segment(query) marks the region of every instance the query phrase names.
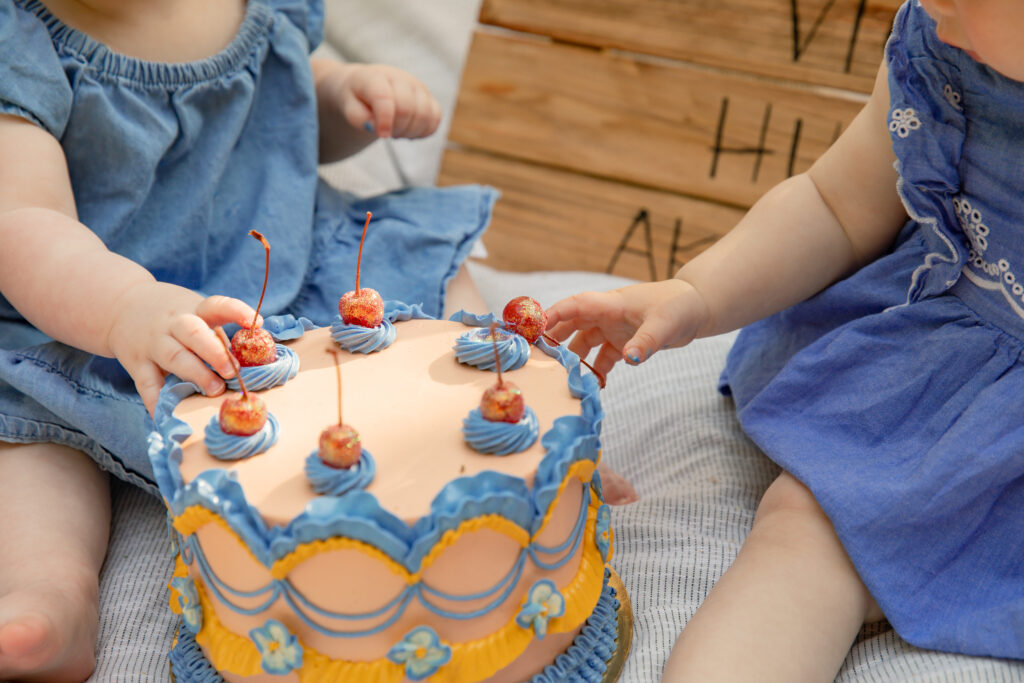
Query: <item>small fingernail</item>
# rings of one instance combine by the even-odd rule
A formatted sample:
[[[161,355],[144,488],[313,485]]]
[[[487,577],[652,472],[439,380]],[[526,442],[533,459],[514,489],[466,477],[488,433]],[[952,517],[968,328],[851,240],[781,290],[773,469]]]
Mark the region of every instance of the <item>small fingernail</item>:
[[[638,364],[647,358],[641,359],[641,350],[636,347],[631,347],[627,349],[625,354],[627,359],[633,364]]]
[[[209,396],[215,396],[219,394],[223,389],[225,383],[218,381],[212,381],[208,382],[204,389],[204,395]]]
[[[373,122],[371,121],[367,121],[363,124],[363,128],[367,131],[370,132],[375,132],[375,128]]]

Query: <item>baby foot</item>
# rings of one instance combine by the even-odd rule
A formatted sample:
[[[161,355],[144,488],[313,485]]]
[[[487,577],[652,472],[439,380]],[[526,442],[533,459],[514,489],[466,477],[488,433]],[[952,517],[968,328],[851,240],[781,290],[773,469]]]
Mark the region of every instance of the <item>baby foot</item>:
[[[94,650],[98,624],[98,589],[95,578],[90,586],[87,582],[68,581],[63,584],[51,578],[45,582],[38,582],[18,587],[0,598],[0,679],[31,682],[80,683],[89,677],[95,665]]]
[[[598,470],[601,480],[604,501],[611,505],[622,505],[636,502],[639,498],[637,492],[629,481],[603,463],[598,465]]]

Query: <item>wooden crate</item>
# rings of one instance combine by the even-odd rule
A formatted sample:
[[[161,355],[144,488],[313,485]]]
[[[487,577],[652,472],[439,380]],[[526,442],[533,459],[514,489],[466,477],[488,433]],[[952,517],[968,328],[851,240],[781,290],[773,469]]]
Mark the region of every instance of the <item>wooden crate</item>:
[[[471,44],[439,181],[440,185],[467,182],[489,183],[503,192],[485,240],[491,266],[513,270],[601,270],[640,279],[663,279],[730,228],[749,205],[774,184],[809,167],[842,131],[866,100],[898,2],[885,0],[483,0],[480,25]]]

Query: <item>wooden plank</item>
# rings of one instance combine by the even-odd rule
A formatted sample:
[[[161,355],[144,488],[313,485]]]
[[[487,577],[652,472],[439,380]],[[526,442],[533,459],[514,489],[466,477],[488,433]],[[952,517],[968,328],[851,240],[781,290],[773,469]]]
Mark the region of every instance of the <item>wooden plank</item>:
[[[646,63],[584,48],[479,32],[472,42],[449,138],[462,146],[634,184],[747,207],[775,183],[808,167],[828,147],[861,107],[865,97],[837,91],[803,87],[668,63]]]
[[[483,1],[481,22],[551,36],[560,40],[594,46],[621,49],[780,78],[869,92],[890,30],[892,19],[901,0],[487,0]]]
[[[523,271],[542,270],[580,270],[606,272],[642,280],[666,278],[674,274],[678,267],[715,241],[743,215],[740,209],[659,191],[644,189],[463,149],[449,148],[445,154],[438,182],[441,186],[465,183],[488,183],[503,192],[494,210],[492,222],[483,239],[488,251],[487,265],[504,270]],[[646,210],[647,220],[635,221],[641,210]]]

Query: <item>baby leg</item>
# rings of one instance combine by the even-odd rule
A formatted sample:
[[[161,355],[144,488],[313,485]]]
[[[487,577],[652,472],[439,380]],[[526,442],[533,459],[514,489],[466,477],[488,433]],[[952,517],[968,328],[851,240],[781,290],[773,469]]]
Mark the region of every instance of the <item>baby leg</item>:
[[[757,510],[753,526],[736,559],[704,601],[677,640],[663,674],[663,682],[718,681],[800,682],[821,683],[833,680],[863,622],[882,619],[881,612],[856,573],[831,524],[807,488],[785,472],[767,490]]]
[[[83,453],[55,444],[0,445],[0,482],[4,483],[0,501],[0,680],[37,681],[83,681],[92,673],[98,622],[98,577],[105,555],[110,525],[110,502],[107,476]]]
[[[472,313],[481,314],[488,312],[487,305],[467,269],[463,263],[448,285],[443,310],[443,317],[446,319],[455,312],[462,310]]]

